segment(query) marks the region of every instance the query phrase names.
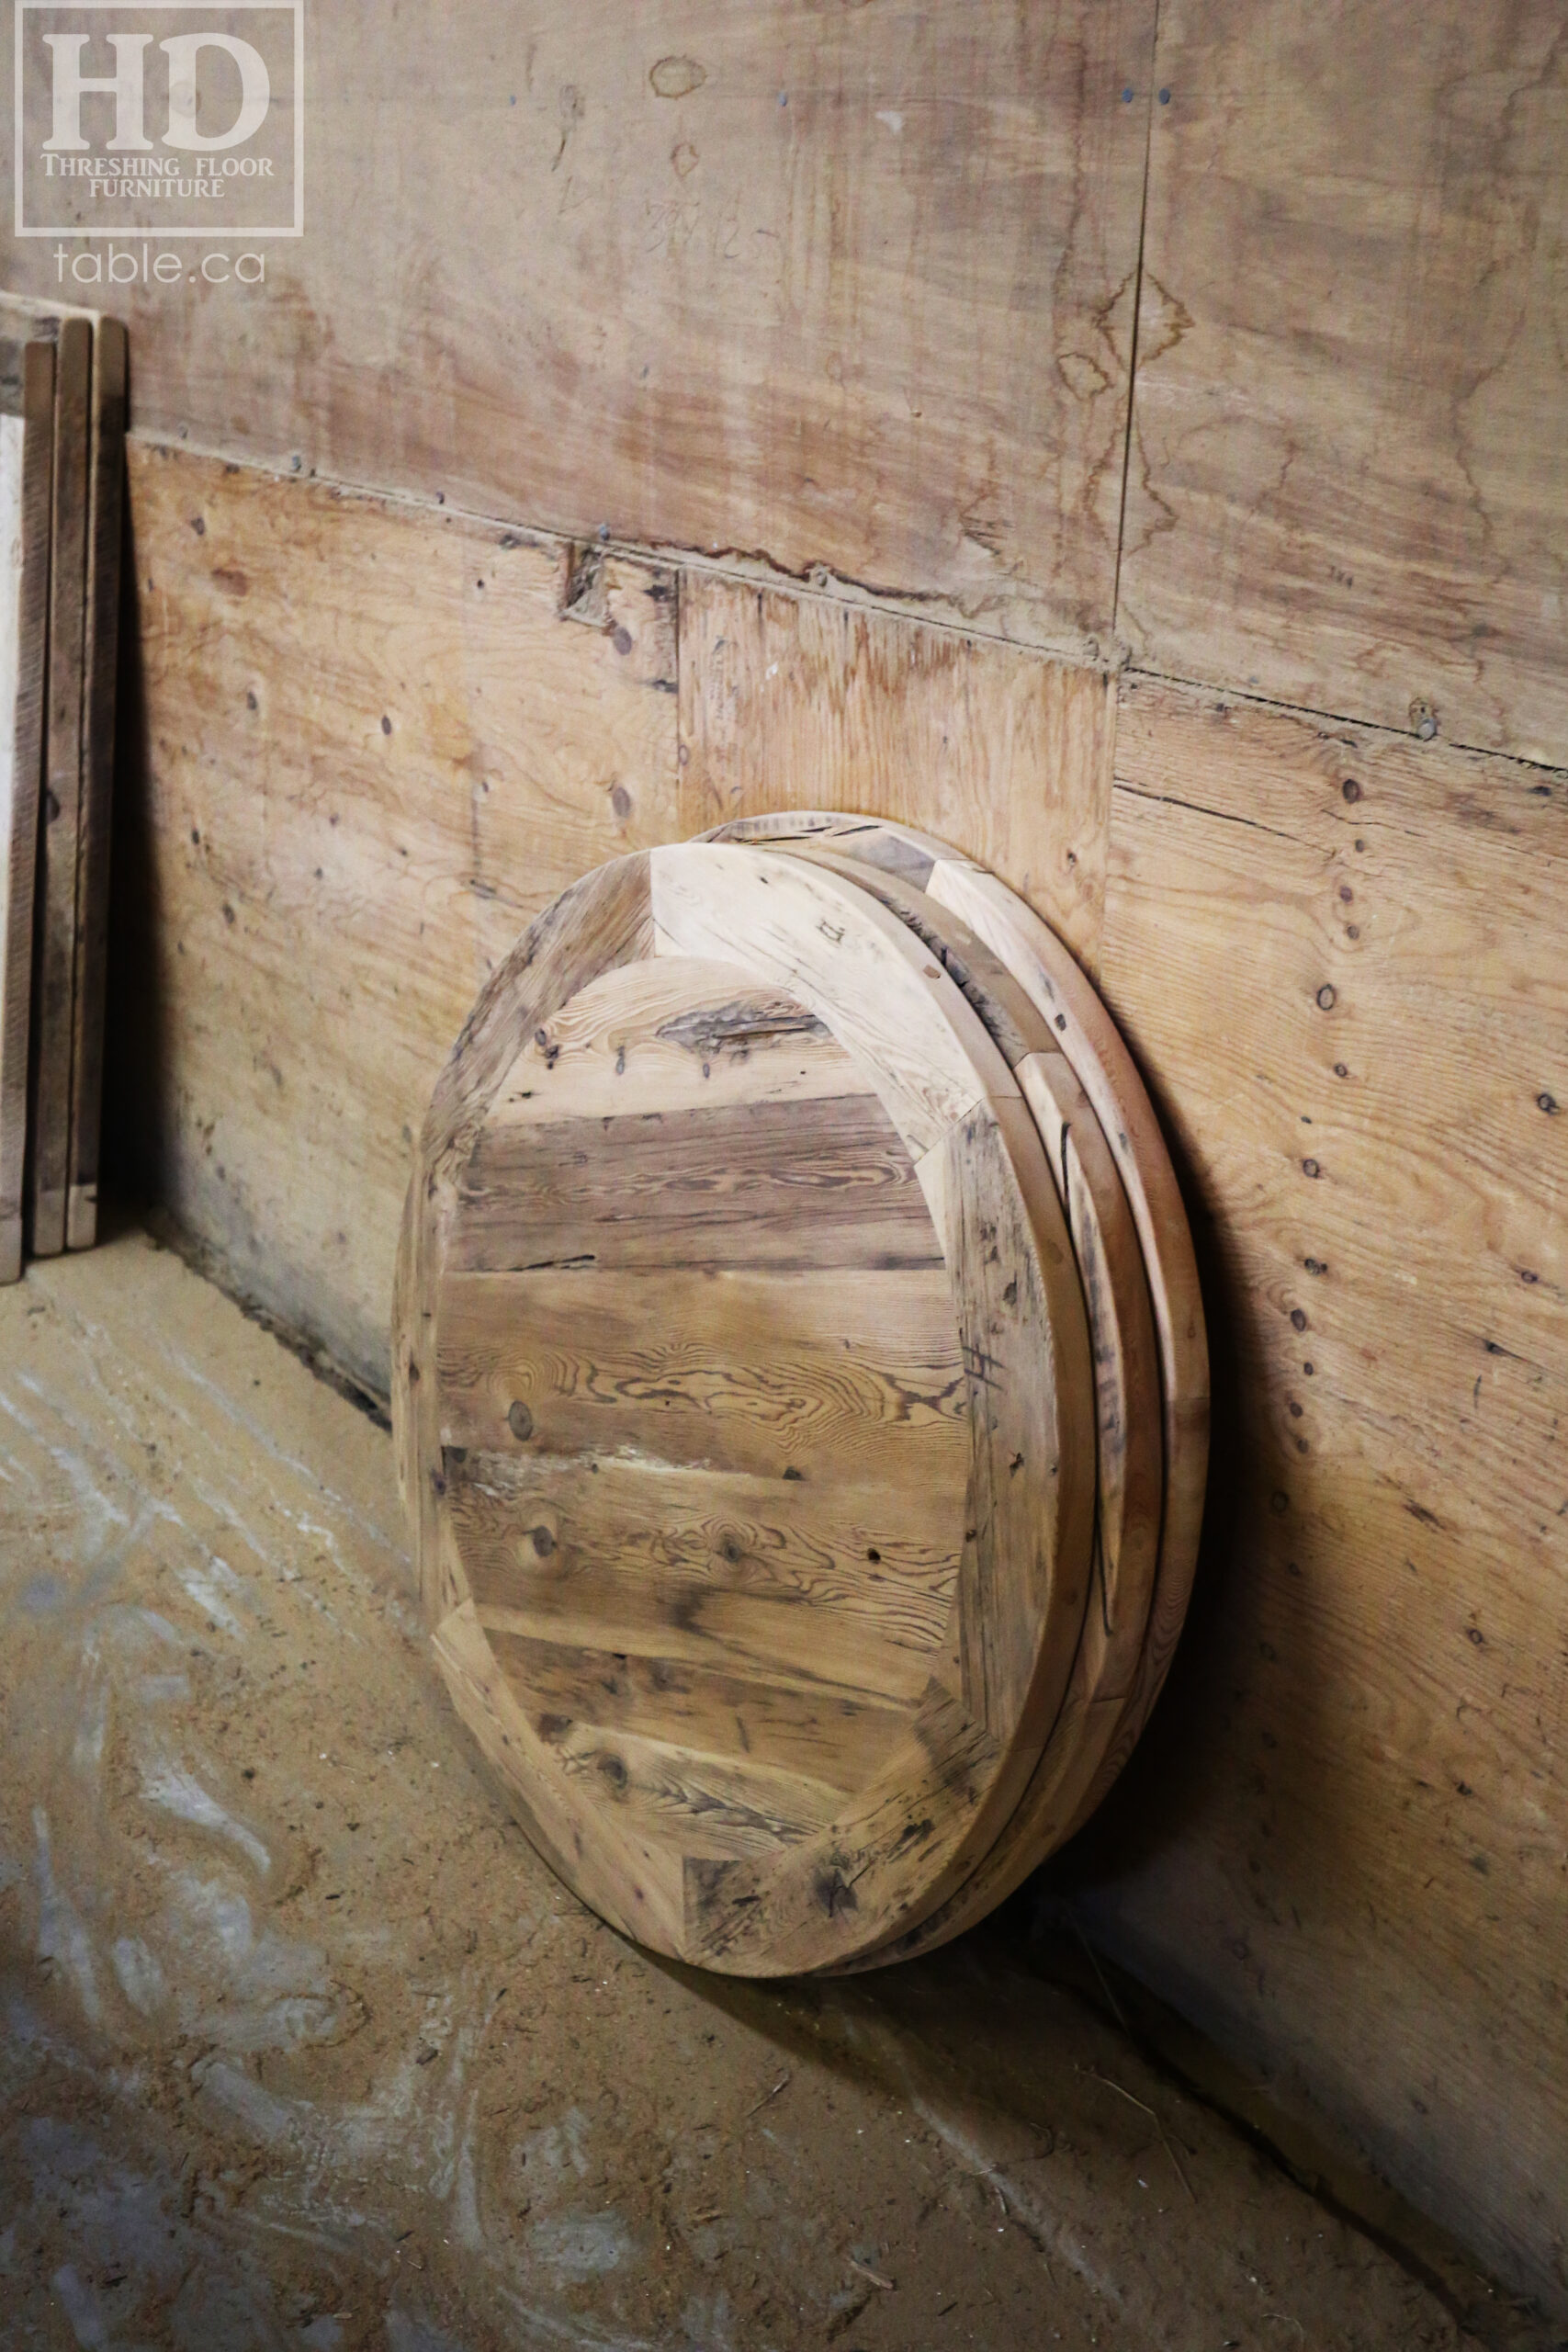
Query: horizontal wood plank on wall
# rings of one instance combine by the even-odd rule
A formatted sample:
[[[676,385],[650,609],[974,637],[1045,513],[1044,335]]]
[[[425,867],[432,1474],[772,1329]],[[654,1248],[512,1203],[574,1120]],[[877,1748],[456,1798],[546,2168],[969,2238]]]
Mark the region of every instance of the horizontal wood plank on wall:
[[[539,909],[581,872],[624,850],[670,837],[675,823],[674,577],[658,568],[611,560],[596,585],[593,626],[561,617],[569,550],[490,526],[355,497],[132,442],[130,488],[142,675],[117,837],[123,967],[136,991],[122,1014],[116,1115],[134,1125],[152,1182],[180,1222],[220,1252],[240,1282],[374,1386],[384,1390],[391,1271],[411,1150],[436,1076],[488,971]]]
[[[807,808],[880,815],[929,831],[984,865],[1031,901],[1092,971],[1100,947],[1115,718],[1115,684],[1102,673],[888,616],[689,572],[682,576],[681,781],[683,830],[692,831],[774,810]]]
[[[799,579],[818,571],[873,595],[926,600],[989,631],[1055,645],[1110,635],[1120,504],[1155,0],[970,0],[963,7],[815,8],[793,0],[659,0],[630,16],[612,0],[558,0],[529,14],[491,0],[452,13],[378,9],[355,3],[308,13],[306,235],[266,247],[265,285],[126,286],[139,428],[235,454],[424,494],[563,532],[753,558]],[[52,244],[15,251],[17,282],[56,291]]]
[[[1445,738],[1555,763],[1568,762],[1568,458],[1562,361],[1568,324],[1568,94],[1558,0],[1478,11],[1459,0],[1394,0],[1354,12],[1305,10],[1283,0],[1168,0],[1161,12],[1118,628],[1139,665],[1399,729],[1418,728],[1428,707]]]
[[[1134,679],[1122,693],[1102,982],[1177,1138],[1206,1249],[1217,1362],[1216,1468],[1200,1601],[1151,1745],[1082,1850],[1094,1915],[1117,1948],[1215,2033],[1356,2131],[1379,2168],[1503,2270],[1560,2301],[1568,2179],[1568,1891],[1560,1748],[1568,1697],[1568,775]]]

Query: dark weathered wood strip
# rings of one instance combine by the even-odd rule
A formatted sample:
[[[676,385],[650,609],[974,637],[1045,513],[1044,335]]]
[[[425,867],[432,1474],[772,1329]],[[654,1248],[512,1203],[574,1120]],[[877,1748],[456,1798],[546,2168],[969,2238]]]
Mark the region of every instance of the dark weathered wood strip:
[[[0,414],[22,418],[26,412],[26,380],[28,337],[26,330],[0,323]]]
[[[919,1652],[867,1636],[863,1626],[848,1620],[835,1636],[814,1613],[797,1604],[716,1590],[702,1579],[667,1576],[639,1587],[588,1571],[568,1580],[532,1577],[524,1589],[515,1560],[478,1549],[461,1554],[481,1625],[528,1639],[581,1647],[607,1644],[631,1657],[671,1656],[689,1663],[776,1679],[792,1678],[825,1690],[881,1701],[912,1702],[930,1680],[929,1663]]]
[[[33,1073],[29,1125],[31,1247],[37,1256],[57,1254],[64,1248],[72,1073],[78,836],[80,815],[92,325],[85,319],[71,318],[62,323],[57,351],[47,722],[33,1020]]]
[[[951,1288],[941,1267],[904,1272],[558,1272],[450,1276],[443,1288],[437,1336],[441,1443],[505,1453],[525,1424],[527,1444],[540,1453],[626,1453],[653,1465],[687,1464],[772,1477],[913,1480],[917,1492],[961,1491],[967,1460],[966,1398]]]
[[[961,1534],[958,1511],[933,1510],[929,1498],[889,1482],[863,1485],[728,1476],[693,1470],[660,1470],[604,1457],[571,1462],[530,1458],[525,1447],[510,1457],[447,1451],[444,1464],[448,1506],[477,1597],[497,1599],[538,1589],[671,1589],[677,1623],[688,1595],[729,1593],[807,1610],[822,1617],[822,1641],[852,1647],[862,1637],[927,1654],[941,1645],[956,1589]],[[482,1557],[495,1580],[480,1588],[474,1564]],[[613,1616],[604,1626],[604,1646],[615,1649]]]
[[[2,751],[6,779],[0,794],[0,851],[5,903],[0,908],[0,1281],[15,1282],[21,1272],[39,801],[43,757],[52,469],[55,353],[50,344],[38,340],[19,348],[21,467],[17,483],[18,572],[5,592],[16,599],[7,619],[7,651],[12,667],[10,730]]]
[[[909,1155],[874,1094],[866,1093],[801,1102],[762,1102],[547,1125],[491,1125],[482,1134],[462,1182],[450,1261],[455,1272],[509,1271],[583,1264],[615,1268],[695,1265],[917,1266],[937,1264],[941,1255]]]
[[[874,1776],[908,1727],[903,1706],[828,1690],[819,1683],[730,1671],[665,1655],[625,1653],[537,1640],[491,1630],[490,1643],[513,1687],[527,1694],[527,1710],[544,1736],[551,1724],[581,1724],[606,1731],[635,1731],[667,1744],[709,1754],[744,1755],[783,1771],[801,1773],[850,1792]]]
[[[127,385],[127,338],[120,322],[106,316],[96,322],[93,366],[89,541],[87,554],[81,815],[77,865],[66,1240],[71,1250],[91,1247],[96,1238],[119,606]]]

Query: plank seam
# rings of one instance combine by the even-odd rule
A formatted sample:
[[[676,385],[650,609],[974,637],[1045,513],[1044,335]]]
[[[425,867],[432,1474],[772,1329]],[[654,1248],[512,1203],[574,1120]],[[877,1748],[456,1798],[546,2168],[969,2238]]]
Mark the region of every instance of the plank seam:
[[[1195,676],[1132,661],[1128,648],[1119,643],[1113,659],[1091,659],[1080,649],[1047,644],[1024,644],[1000,634],[905,609],[919,594],[891,591],[887,601],[839,595],[785,574],[764,576],[718,562],[698,551],[662,548],[638,542],[610,541],[604,551],[649,571],[689,571],[835,609],[882,612],[967,643],[1005,645],[1020,655],[1105,677],[1185,686],[1236,703],[1359,729],[1392,742],[1423,743],[1417,734],[1351,712],[1276,699],[1221,678]],[[191,456],[297,490],[315,486],[339,497],[517,535],[522,543],[543,552],[560,553],[574,544],[572,534],[435,500],[398,487],[356,482],[316,472],[296,475],[250,456],[238,457],[213,446],[138,431],[126,437],[137,447],[177,458]],[[1442,735],[1435,743],[1568,780],[1568,764]],[[681,615],[677,585],[676,654],[681,659]]]
[[[1348,712],[1280,700],[1241,686],[1128,662],[1119,674],[1127,682],[1177,686],[1210,695],[1222,695],[1227,703],[1356,729],[1359,733],[1374,735],[1385,743],[1414,745],[1424,751],[1458,751],[1556,777],[1568,786],[1568,767],[1563,763],[1535,759],[1526,752],[1509,752],[1445,735],[1424,740],[1412,729],[1396,728]]]
[[[828,575],[856,594],[844,594],[777,566],[764,554],[728,550],[738,560],[729,563],[704,549],[612,538],[593,543],[597,554],[659,571],[690,571],[755,591],[778,594],[839,610],[867,610],[910,621],[966,642],[1003,645],[1017,654],[1104,676],[1115,676],[1127,663],[1130,650],[1118,645],[1111,661],[1089,653],[1090,635],[1021,640],[1000,629],[974,627],[923,609],[926,600],[950,605],[954,600],[942,592],[871,585],[842,575]],[[328,474],[314,468],[297,472],[287,466],[193,439],[171,438],[160,432],[132,431],[126,437],[138,447],[169,457],[199,458],[294,489],[320,488],[332,495],[516,535],[528,546],[558,555],[582,544],[582,533],[461,505],[434,494]]]
[[[1159,0],[1156,0],[1149,56],[1149,82],[1145,116],[1145,150],[1141,200],[1127,391],[1127,407],[1115,565],[1111,606],[1111,627],[1113,639],[1119,623],[1121,582],[1134,423],[1142,281],[1144,273],[1147,199],[1151,169],[1156,85],[1158,77],[1158,11]]]

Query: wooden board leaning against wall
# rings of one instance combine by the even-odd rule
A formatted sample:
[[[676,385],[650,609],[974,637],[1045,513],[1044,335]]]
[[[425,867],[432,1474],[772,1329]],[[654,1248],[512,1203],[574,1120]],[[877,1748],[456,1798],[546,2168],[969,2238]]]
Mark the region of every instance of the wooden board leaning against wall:
[[[1560,2304],[1568,2190],[1568,1901],[1560,1742],[1568,1710],[1568,775],[1135,679],[1122,693],[1100,987],[1144,1065],[1187,1172],[1219,1354],[1207,1573],[1150,1749],[1079,1854],[1089,1915],[1110,1944],[1212,2032],[1342,2124],[1396,2185],[1512,2277]]]
[[[0,336],[0,1284],[17,1281],[22,1267],[39,820],[45,731],[51,515],[53,467],[55,351],[46,341]]]
[[[0,293],[0,338],[34,338],[51,349],[53,379],[53,460],[50,469],[46,718],[37,867],[34,986],[13,996],[10,1009],[30,996],[26,1148],[28,1252],[40,1256],[91,1246],[96,1240],[119,609],[128,356],[125,328],[118,319]],[[13,1189],[9,1172],[0,1176],[0,1204]]]

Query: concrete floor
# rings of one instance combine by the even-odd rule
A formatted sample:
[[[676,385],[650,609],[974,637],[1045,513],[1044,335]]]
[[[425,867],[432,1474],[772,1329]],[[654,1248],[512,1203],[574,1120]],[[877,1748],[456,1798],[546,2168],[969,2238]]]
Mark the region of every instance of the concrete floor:
[[[770,1988],[705,1981],[649,1960],[587,1916],[537,1861],[476,1766],[422,1649],[386,1434],[172,1255],[136,1233],[0,1294],[0,2344],[466,2352],[501,2346],[610,2352],[1118,2346],[1190,2351],[1453,2347],[1477,2340],[1406,2265],[1323,2209],[1211,2110],[1182,2095],[1079,1995],[1032,1968],[1016,1933],[992,1928],[929,1962],[840,1985]]]

